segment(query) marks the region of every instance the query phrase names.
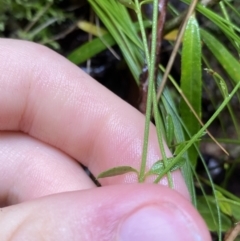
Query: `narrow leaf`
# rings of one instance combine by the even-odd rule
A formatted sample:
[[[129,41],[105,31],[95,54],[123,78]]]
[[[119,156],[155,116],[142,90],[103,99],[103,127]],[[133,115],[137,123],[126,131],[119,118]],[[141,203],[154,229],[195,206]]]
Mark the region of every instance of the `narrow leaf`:
[[[201,105],[202,83],[201,56],[201,44],[199,27],[195,16],[191,16],[188,22],[184,36],[183,40],[182,59],[181,88],[189,103],[196,112],[198,116],[201,116]],[[200,128],[200,125],[193,113],[186,103],[183,100],[180,105],[180,112],[183,121],[190,135],[196,134]],[[198,153],[193,145],[188,151],[190,160],[194,166],[196,162]]]
[[[100,38],[96,38],[91,41],[86,43],[72,51],[67,57],[70,61],[78,65],[93,57],[94,56],[107,48],[105,44],[106,44],[109,46],[111,46],[115,44],[115,41],[110,34],[107,33],[101,37],[104,41],[104,44],[103,42]]]
[[[227,73],[235,82],[236,83],[238,83],[240,80],[240,64],[234,56],[229,52],[225,46],[221,43],[212,35],[206,31],[202,29],[201,30],[201,35],[203,40],[206,45],[216,58]]]
[[[102,1],[88,0],[91,5],[93,9],[108,31],[112,36],[120,48],[124,58],[132,73],[137,83],[139,83],[139,74],[141,70],[139,63],[143,64],[143,57],[141,49],[142,49],[142,43],[132,20],[129,13],[124,5],[123,5],[118,1],[114,0]]]
[[[130,172],[134,172],[138,174],[138,171],[130,166],[120,166],[118,167],[117,167],[109,169],[108,170],[101,173],[97,176],[97,179],[102,178],[115,176],[125,174]]]
[[[217,12],[200,4],[198,4],[196,8],[197,10],[198,11],[206,17],[212,22],[218,26],[228,38],[234,40],[232,41],[237,41],[235,42],[240,43],[240,39],[239,34],[238,34],[234,32],[235,31],[239,32],[240,30],[240,28],[229,21],[225,19]],[[190,0],[181,0],[184,2],[189,3],[192,1]],[[234,28],[234,31],[233,30]]]
[[[168,114],[166,118],[166,137],[167,145],[170,146],[171,146],[173,141],[174,135],[174,128],[173,121],[171,115]]]

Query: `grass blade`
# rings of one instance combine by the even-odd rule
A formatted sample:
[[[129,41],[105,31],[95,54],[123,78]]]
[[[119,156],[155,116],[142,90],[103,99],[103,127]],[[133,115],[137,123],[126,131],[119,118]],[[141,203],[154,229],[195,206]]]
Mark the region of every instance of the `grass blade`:
[[[240,71],[239,73],[240,68],[240,64],[233,55],[229,52],[225,46],[221,43],[212,35],[206,31],[202,29],[201,30],[201,36],[203,40],[206,45],[216,58],[229,76],[237,83],[240,81]]]
[[[67,58],[74,63],[78,65],[86,61],[94,56],[107,48],[106,44],[105,44],[106,42],[108,46],[113,46],[116,42],[108,32],[101,37],[103,40],[103,42],[100,38],[96,38],[91,41],[84,44],[77,48],[68,55]]]

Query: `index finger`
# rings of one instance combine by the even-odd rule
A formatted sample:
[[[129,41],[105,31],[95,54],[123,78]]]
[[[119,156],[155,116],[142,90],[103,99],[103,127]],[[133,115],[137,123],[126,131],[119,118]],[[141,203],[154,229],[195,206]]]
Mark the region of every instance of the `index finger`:
[[[144,116],[91,78],[77,67],[59,55],[43,46],[28,42],[2,39],[0,43],[0,63],[0,73],[0,130],[22,131],[65,152],[89,168],[92,173],[96,175],[107,169],[118,166],[127,165],[139,169],[141,160],[144,129]],[[150,138],[148,152],[148,167],[161,158],[154,126],[150,127]],[[122,176],[107,178],[101,181],[103,185],[111,184],[137,182],[136,174],[128,174]],[[174,176],[175,187],[187,197],[186,187],[180,173],[176,172]],[[167,155],[170,156],[170,151],[166,148]]]

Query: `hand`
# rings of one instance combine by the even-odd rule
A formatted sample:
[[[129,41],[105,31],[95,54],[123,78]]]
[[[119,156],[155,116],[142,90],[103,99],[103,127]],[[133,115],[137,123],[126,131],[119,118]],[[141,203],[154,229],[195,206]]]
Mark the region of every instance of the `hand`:
[[[67,240],[96,241],[129,240],[134,241],[148,240],[152,241],[159,240],[198,240],[209,241],[210,237],[205,224],[197,212],[192,206],[189,200],[189,196],[180,171],[173,172],[175,191],[166,187],[166,178],[160,182],[164,185],[142,184],[137,184],[136,174],[129,174],[100,180],[103,187],[97,188],[78,163],[87,166],[94,176],[105,170],[120,165],[129,165],[139,169],[141,160],[144,125],[144,117],[136,110],[113,94],[64,58],[44,47],[36,44],[22,41],[0,39],[0,46],[0,155],[0,205],[4,208],[0,209],[1,240],[52,240],[63,241]],[[154,126],[151,126],[148,159],[147,167],[161,158]],[[153,182],[152,177],[145,182]],[[170,153],[166,146],[166,151],[169,157]]]

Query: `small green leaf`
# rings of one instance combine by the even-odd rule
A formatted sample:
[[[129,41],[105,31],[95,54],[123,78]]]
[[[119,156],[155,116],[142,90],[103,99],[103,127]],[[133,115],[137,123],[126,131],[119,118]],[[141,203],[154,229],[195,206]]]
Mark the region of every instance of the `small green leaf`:
[[[171,146],[173,141],[174,135],[174,128],[173,121],[171,115],[167,114],[166,121],[166,137],[167,145],[170,146]]]
[[[118,0],[119,2],[125,6],[134,10],[136,10],[136,8],[135,3],[131,0]]]
[[[217,199],[218,199],[219,206],[221,211],[225,214],[231,216],[232,216],[232,211],[231,207],[228,202],[229,199],[228,199],[222,195],[222,193],[216,190],[215,189],[215,194]]]
[[[147,174],[148,175],[154,174],[159,175],[163,174],[165,170],[166,166],[165,168],[164,164],[162,160],[160,160],[153,164],[153,165]],[[176,170],[182,167],[185,163],[185,158],[181,157],[183,158],[180,158],[179,162],[178,162],[174,165],[173,166],[170,171],[171,171],[171,172]],[[172,161],[173,163],[174,157],[172,157],[167,159],[168,164],[171,164]]]
[[[125,174],[130,172],[134,172],[138,174],[138,171],[130,166],[118,166],[120,167],[116,167],[109,169],[108,170],[101,173],[97,176],[97,179],[102,178],[115,176]]]
[[[216,218],[218,217],[218,213],[216,207],[216,203],[215,199],[211,196],[208,196],[204,197],[198,197],[197,202],[197,208],[201,215],[204,219],[210,231],[215,232],[219,229]],[[230,218],[226,215],[221,212],[221,229],[223,232],[228,230],[232,225]],[[206,198],[208,200],[208,204],[206,200]],[[209,209],[209,207],[211,209],[211,213]],[[207,205],[209,204],[210,206]]]

